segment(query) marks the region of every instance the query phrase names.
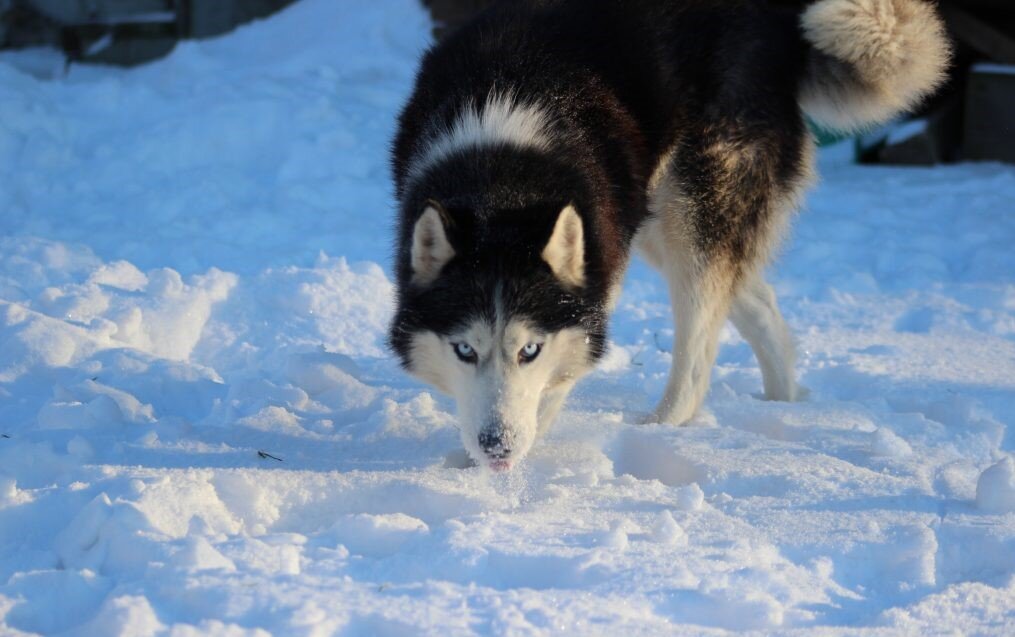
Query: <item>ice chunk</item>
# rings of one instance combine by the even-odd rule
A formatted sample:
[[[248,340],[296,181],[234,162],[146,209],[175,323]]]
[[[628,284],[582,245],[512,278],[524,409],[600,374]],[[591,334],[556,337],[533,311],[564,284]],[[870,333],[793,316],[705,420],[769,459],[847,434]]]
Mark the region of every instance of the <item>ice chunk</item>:
[[[631,523],[625,519],[620,519],[611,523],[609,530],[603,534],[599,543],[601,546],[612,549],[617,552],[623,552],[629,547],[629,539],[628,532],[633,529]]]
[[[686,511],[694,511],[698,510],[702,507],[704,500],[704,493],[697,483],[693,483],[682,487],[678,490],[677,497],[677,504],[680,509]]]
[[[429,527],[421,520],[402,513],[376,515],[368,514],[357,514],[345,516],[334,525],[332,530],[339,543],[343,544],[353,553],[372,556],[379,556],[393,553],[412,540],[429,534]]]
[[[976,504],[982,510],[994,513],[1003,513],[1015,511],[1015,462],[1009,455],[983,471],[977,482],[976,493]]]
[[[113,585],[112,581],[89,570],[47,570],[15,574],[6,585],[6,593],[24,599],[21,603],[10,610],[3,619],[5,624],[17,629],[34,633],[52,634],[63,632],[94,612]]]
[[[178,564],[190,571],[215,570],[223,570],[229,572],[235,571],[236,567],[233,561],[226,557],[214,547],[204,536],[194,535],[188,538],[185,546],[176,557]]]
[[[913,451],[910,445],[902,438],[887,428],[882,427],[874,431],[871,435],[870,449],[872,454],[877,456],[894,457],[903,457],[912,455]]]
[[[107,599],[96,616],[80,628],[80,634],[103,635],[116,635],[120,637],[152,637],[158,634],[163,634],[165,627],[159,620],[153,608],[145,597],[134,595],[124,595]]]
[[[657,543],[671,545],[679,543],[682,540],[686,540],[686,533],[675,520],[670,511],[662,511],[657,516],[652,529],[652,537]]]

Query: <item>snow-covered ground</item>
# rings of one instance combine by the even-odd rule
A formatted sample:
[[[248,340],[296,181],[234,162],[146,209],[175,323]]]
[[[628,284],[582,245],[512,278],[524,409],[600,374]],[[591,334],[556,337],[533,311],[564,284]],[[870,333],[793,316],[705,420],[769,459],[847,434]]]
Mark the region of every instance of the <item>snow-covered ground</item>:
[[[445,457],[459,447],[451,402],[404,376],[383,346],[391,296],[387,143],[430,27],[414,0],[304,0],[278,16],[217,40],[182,43],[169,58],[134,70],[74,67],[65,76],[58,62],[36,54],[0,54],[0,633],[92,635],[717,634],[727,630],[813,634],[1015,634],[1015,168],[988,163],[916,170],[851,166],[847,148],[821,154],[822,178],[772,275],[800,344],[799,373],[810,397],[796,405],[759,401],[760,373],[748,347],[730,328],[725,333],[706,414],[685,428],[632,425],[662,391],[672,338],[663,287],[646,265],[635,263],[614,322],[612,354],[577,391],[551,436],[511,475],[444,467]]]

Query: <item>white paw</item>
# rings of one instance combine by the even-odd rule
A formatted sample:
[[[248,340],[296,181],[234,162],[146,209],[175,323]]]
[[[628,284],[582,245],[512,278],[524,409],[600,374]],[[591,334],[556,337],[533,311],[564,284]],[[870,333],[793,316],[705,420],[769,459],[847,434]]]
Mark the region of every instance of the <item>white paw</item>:
[[[477,466],[477,464],[463,447],[449,452],[445,457],[444,463],[443,467],[451,469],[467,469]]]

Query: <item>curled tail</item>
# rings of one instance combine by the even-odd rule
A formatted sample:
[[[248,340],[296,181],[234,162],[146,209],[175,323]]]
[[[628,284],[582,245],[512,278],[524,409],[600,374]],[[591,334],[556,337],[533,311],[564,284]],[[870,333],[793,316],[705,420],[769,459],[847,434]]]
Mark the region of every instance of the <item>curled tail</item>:
[[[800,22],[803,36],[809,46],[805,75],[800,88],[800,102],[804,112],[821,124],[834,129],[853,130],[879,123],[911,108],[942,83],[950,59],[950,45],[942,23],[932,6],[922,0],[820,0],[803,11]]]

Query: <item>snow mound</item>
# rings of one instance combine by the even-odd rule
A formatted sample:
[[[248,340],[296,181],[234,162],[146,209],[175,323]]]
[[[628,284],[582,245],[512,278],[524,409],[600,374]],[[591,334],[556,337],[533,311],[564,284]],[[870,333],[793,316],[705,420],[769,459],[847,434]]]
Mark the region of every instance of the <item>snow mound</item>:
[[[417,538],[425,537],[430,531],[422,520],[400,513],[381,515],[357,514],[344,516],[333,527],[333,534],[338,541],[354,553],[373,556],[394,554],[407,543]]]

